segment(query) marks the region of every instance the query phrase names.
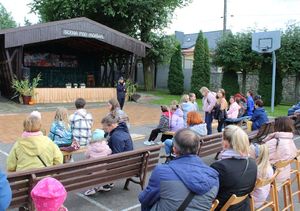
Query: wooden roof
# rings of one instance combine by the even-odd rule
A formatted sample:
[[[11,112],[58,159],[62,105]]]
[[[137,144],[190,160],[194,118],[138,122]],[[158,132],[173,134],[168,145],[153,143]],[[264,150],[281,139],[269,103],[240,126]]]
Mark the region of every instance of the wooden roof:
[[[137,55],[145,58],[146,52],[146,48],[150,48],[151,46],[120,32],[94,21],[84,17],[72,19],[57,21],[16,28],[0,30],[0,34],[4,35],[4,47],[9,48],[31,44],[36,43],[49,41],[73,37],[82,37],[82,38],[100,41],[115,47]]]

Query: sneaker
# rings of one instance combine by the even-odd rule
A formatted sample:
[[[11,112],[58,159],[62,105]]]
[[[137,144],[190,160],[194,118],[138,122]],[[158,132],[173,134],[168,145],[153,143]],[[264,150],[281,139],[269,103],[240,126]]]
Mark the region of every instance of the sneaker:
[[[102,191],[105,192],[111,191],[111,189],[109,185],[105,185],[103,186],[99,186],[97,189],[98,192]]]
[[[156,144],[152,141],[146,141],[145,140],[144,145],[150,146]]]
[[[110,183],[109,186],[111,188],[115,187],[114,186],[114,183]]]
[[[159,141],[155,142],[155,144],[159,145],[163,143],[162,141]]]
[[[94,188],[92,189],[87,190],[84,194],[86,196],[88,196],[96,194],[96,190]]]

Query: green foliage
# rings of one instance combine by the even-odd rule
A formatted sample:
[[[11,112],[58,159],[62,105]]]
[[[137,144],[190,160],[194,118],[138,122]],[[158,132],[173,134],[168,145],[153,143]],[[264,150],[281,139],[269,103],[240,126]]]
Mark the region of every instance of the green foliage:
[[[177,42],[175,36],[163,35],[162,33],[162,35],[155,33],[151,32],[150,35],[150,43],[152,44],[152,48],[148,50],[148,55],[156,64],[161,63],[169,63],[171,59],[172,56],[177,48],[176,47]]]
[[[195,93],[199,98],[201,95],[199,91],[199,89],[203,86],[205,86],[209,88],[210,84],[210,71],[209,56],[209,52],[207,40],[205,39],[204,38],[202,31],[200,31],[196,42],[194,53],[194,59],[192,72],[191,83],[191,92]]]
[[[226,92],[226,97],[228,101],[231,95],[232,96],[239,92],[238,76],[235,70],[231,69],[225,69],[224,72],[222,80],[222,87]]]
[[[15,93],[16,95],[27,96],[34,96],[35,94],[34,90],[38,85],[41,80],[41,74],[39,73],[36,78],[33,78],[32,83],[28,80],[30,79],[20,80],[19,81],[15,75],[14,78],[12,81],[12,88],[15,89],[16,93]]]
[[[263,61],[261,70],[259,72],[259,81],[258,94],[262,96],[262,99],[264,103],[264,105],[269,106],[271,105],[272,82],[272,68],[271,57],[272,56],[268,55],[263,56],[265,57],[264,61]],[[279,104],[282,98],[282,91],[283,87],[282,82],[282,77],[280,72],[281,71],[277,69],[276,73],[276,77],[275,98],[275,103],[273,104],[277,105]]]
[[[300,26],[294,25],[290,25],[284,33],[281,38],[281,48],[279,49],[278,60],[279,67],[283,73],[299,73],[300,71]]]
[[[129,101],[130,101],[133,95],[135,94],[138,87],[138,85],[129,79],[127,80],[126,81],[126,93],[128,97]]]
[[[17,25],[12,16],[11,17],[11,13],[7,12],[7,11],[1,3],[0,4],[0,29],[13,28],[17,26]]]
[[[183,93],[184,89],[184,77],[182,67],[182,61],[181,48],[180,44],[178,44],[176,50],[173,55],[171,59],[168,77],[168,88],[171,94],[176,95],[180,95]]]

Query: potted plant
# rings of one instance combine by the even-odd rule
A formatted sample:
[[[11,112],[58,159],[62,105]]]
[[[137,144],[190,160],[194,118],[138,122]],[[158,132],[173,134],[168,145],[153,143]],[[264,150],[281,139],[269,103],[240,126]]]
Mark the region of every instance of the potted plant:
[[[32,83],[28,80],[30,79],[20,80],[19,81],[15,75],[12,81],[12,88],[15,89],[15,94],[21,96],[23,100],[23,104],[27,104],[28,105],[31,100],[32,96],[36,95],[34,89],[38,86],[39,82],[41,79],[41,75],[40,73],[36,76],[38,77],[33,78]]]
[[[137,101],[140,97],[140,95],[138,94],[136,94],[137,86],[138,85],[129,79],[127,80],[126,81],[126,92],[128,97],[128,101],[132,101],[137,102]]]
[[[66,84],[66,88],[72,88],[72,84],[70,83],[66,83],[65,86]]]

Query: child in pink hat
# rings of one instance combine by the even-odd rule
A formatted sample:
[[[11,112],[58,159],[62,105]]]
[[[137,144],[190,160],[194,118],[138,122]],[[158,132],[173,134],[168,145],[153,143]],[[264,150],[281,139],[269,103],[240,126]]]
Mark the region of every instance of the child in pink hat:
[[[63,204],[67,196],[67,193],[63,185],[57,180],[53,178],[49,177],[47,177],[38,182],[31,192],[31,196],[33,200],[35,207],[37,211],[67,211],[67,208],[64,207]]]

